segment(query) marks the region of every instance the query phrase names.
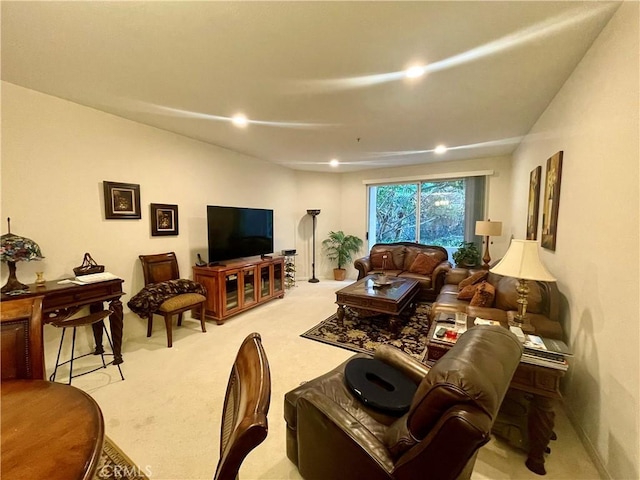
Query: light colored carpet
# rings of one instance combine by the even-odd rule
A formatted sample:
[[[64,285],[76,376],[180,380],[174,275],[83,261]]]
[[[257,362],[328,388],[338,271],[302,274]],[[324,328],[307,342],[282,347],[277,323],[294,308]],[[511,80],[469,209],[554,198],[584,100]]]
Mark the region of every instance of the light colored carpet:
[[[212,479],[218,459],[220,416],[229,372],[238,348],[245,336],[254,331],[260,332],[270,364],[272,377],[272,394],[268,438],[244,460],[240,473],[240,479],[300,479],[299,473],[286,457],[283,394],[301,383],[323,373],[354,354],[350,351],[299,337],[306,331],[335,312],[335,292],[349,283],[322,280],[316,284],[301,282],[288,291],[284,299],[276,300],[233,318],[220,326],[208,321],[206,334],[200,331],[199,322],[186,318],[182,327],[175,327],[173,348],[167,349],[163,319],[156,317],[152,338],[146,338],[146,322],[131,313],[125,315],[123,372],[126,380],[121,382],[115,366],[73,380],[73,384],[91,394],[99,404],[104,414],[106,433],[153,480]],[[547,459],[547,479],[590,480],[600,478],[560,406],[556,418],[557,441],[552,442],[552,453]],[[489,444],[481,449],[472,478],[477,480],[522,479],[541,479],[524,466],[525,454],[493,439]],[[48,326],[44,328],[48,371],[53,369],[60,331]],[[80,334],[77,348],[91,349],[91,333],[89,328]],[[89,356],[82,360],[92,362],[97,358]]]

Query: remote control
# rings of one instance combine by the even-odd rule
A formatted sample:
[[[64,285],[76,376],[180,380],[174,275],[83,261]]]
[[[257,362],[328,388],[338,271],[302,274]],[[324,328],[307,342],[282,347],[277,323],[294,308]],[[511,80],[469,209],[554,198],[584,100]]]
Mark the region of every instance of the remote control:
[[[444,327],[439,327],[436,331],[435,333],[436,337],[441,338],[445,335],[447,329]]]

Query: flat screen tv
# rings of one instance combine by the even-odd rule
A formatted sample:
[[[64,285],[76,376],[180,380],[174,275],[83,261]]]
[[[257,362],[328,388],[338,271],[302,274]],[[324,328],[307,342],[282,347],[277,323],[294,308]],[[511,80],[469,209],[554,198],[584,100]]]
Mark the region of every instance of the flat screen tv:
[[[273,252],[273,210],[265,209],[233,207],[225,206],[207,206],[208,246],[210,263],[218,263],[225,260],[269,254]]]

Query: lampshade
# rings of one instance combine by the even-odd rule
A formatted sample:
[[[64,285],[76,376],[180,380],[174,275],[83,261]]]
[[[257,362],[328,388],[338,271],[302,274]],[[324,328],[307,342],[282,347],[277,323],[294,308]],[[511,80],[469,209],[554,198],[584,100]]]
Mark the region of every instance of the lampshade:
[[[528,240],[513,239],[509,248],[504,257],[489,271],[504,276],[513,277],[525,280],[550,281],[557,281],[544,266],[540,260],[538,252],[538,241]]]
[[[44,258],[37,243],[30,239],[9,233],[0,236],[0,261],[5,262],[12,262],[25,261],[40,260]]]
[[[0,261],[8,263],[9,269],[9,276],[6,284],[2,287],[1,292],[9,294],[18,292],[28,289],[28,286],[19,282],[16,277],[16,262],[23,261],[41,260],[43,257],[39,246],[31,239],[12,234],[10,230],[10,219],[8,218],[8,227],[9,233],[5,234],[0,237]]]
[[[490,220],[486,221],[476,221],[475,234],[482,236],[498,236],[502,235],[502,222],[491,221]]]

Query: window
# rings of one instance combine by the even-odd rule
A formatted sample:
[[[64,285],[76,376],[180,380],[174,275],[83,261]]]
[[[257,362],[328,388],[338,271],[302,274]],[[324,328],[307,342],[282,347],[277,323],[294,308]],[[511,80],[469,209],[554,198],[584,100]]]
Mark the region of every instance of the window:
[[[447,180],[430,180],[369,186],[369,245],[377,243],[390,243],[404,241],[443,246],[451,253],[456,250],[459,243],[463,241],[477,241],[474,234],[475,220],[483,220],[485,188],[485,176],[476,176]]]

